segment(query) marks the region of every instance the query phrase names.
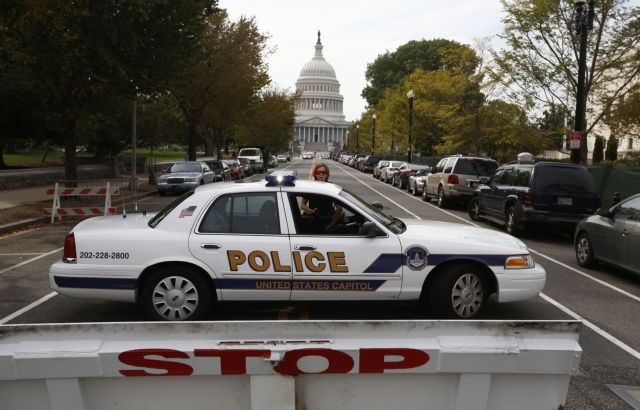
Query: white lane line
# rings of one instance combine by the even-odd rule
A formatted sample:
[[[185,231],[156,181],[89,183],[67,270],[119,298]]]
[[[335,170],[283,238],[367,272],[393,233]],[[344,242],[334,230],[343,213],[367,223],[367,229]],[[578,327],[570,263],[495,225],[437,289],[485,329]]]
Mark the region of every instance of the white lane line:
[[[0,274],[4,273],[22,266],[40,259],[49,256],[58,252],[59,252],[65,248],[62,247],[41,255],[27,260],[15,265],[0,270]]]
[[[629,346],[623,342],[611,335],[593,323],[564,306],[542,293],[540,293],[540,297],[544,300],[553,305],[575,319],[581,321],[588,327],[598,334],[625,351],[640,361],[640,353]]]
[[[54,291],[32,303],[5,317],[0,320],[0,325],[3,325],[14,319],[19,316],[36,307],[50,299],[58,294],[58,293]]]
[[[612,335],[608,333],[599,327],[548,296],[541,292],[539,297],[566,313],[575,319],[580,320],[589,328],[609,341],[622,349],[637,359],[640,359],[640,353]],[[640,301],[640,298],[625,291],[589,275],[539,252],[533,250],[529,248],[531,252],[541,256],[561,266],[569,269],[612,289],[633,299]],[[468,224],[479,227],[479,225],[467,220],[431,204],[427,204],[441,211]],[[353,175],[343,170],[343,171],[367,186],[369,186]],[[371,187],[368,187],[389,200],[390,199]],[[416,200],[418,199],[407,194],[406,195]],[[419,217],[417,219],[423,219]]]
[[[5,254],[0,254],[0,256],[17,256],[34,255],[42,255],[42,253],[3,253]]]

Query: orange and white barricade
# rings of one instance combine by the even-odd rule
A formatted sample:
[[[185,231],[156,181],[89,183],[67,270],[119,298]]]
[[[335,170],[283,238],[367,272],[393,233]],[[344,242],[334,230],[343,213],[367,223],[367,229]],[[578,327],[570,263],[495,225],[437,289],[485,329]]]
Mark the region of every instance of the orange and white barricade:
[[[53,195],[53,201],[52,208],[44,208],[44,215],[51,216],[51,224],[57,215],[60,220],[62,216],[86,216],[116,214],[116,208],[111,206],[111,197],[120,194],[120,189],[116,187],[112,187],[110,182],[106,182],[106,186],[74,187],[60,187],[60,183],[56,182],[55,187],[47,189],[47,195]],[[87,207],[61,207],[61,197],[70,197],[73,196],[105,196],[104,207],[97,207],[93,206]]]

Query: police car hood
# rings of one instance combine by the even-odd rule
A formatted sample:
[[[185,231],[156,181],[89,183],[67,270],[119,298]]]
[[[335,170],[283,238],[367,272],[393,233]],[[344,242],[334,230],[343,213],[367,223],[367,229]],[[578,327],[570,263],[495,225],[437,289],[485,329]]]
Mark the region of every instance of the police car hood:
[[[399,235],[403,249],[416,245],[426,246],[430,253],[448,254],[455,253],[480,254],[517,254],[528,253],[528,248],[522,241],[508,234],[483,228],[475,227],[463,224],[409,219],[402,219],[407,228],[405,232]]]
[[[127,214],[126,219],[121,215],[116,215],[93,217],[85,220],[81,222],[73,228],[73,231],[77,233],[84,232],[90,232],[94,234],[98,232],[109,232],[126,230],[151,229],[148,225],[149,221],[156,213],[147,213],[145,217],[140,213],[136,214]]]

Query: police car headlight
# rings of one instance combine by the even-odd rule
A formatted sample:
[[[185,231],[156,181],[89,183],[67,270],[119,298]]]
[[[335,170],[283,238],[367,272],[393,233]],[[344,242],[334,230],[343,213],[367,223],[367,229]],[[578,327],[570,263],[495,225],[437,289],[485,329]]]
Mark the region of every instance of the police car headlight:
[[[516,256],[508,257],[505,262],[505,269],[530,269],[535,267],[535,263],[532,256],[529,254],[525,255],[520,255]]]

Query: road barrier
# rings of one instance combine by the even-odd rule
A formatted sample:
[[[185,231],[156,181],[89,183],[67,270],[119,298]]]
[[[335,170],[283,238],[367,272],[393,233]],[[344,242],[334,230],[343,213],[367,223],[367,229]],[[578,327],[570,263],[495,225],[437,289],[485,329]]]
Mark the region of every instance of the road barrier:
[[[579,321],[526,322],[478,321],[326,321],[272,322],[254,321],[249,322],[191,322],[24,325],[0,326],[0,396],[4,410],[32,408],[59,410],[143,408],[164,409],[198,409],[203,408],[268,410],[325,409],[452,409],[458,410],[509,409],[563,409],[571,375],[577,373],[581,352],[578,342]]]
[[[110,181],[103,182],[99,181],[65,181],[61,183],[56,181],[54,188],[47,189],[46,195],[53,196],[53,201],[52,208],[45,208],[42,213],[47,216],[51,215],[51,222],[52,224],[57,216],[60,220],[62,216],[86,216],[116,214],[116,208],[111,206],[111,197],[120,195],[120,188],[112,186]],[[61,197],[82,197],[85,196],[105,196],[104,207],[73,206],[61,207]]]

